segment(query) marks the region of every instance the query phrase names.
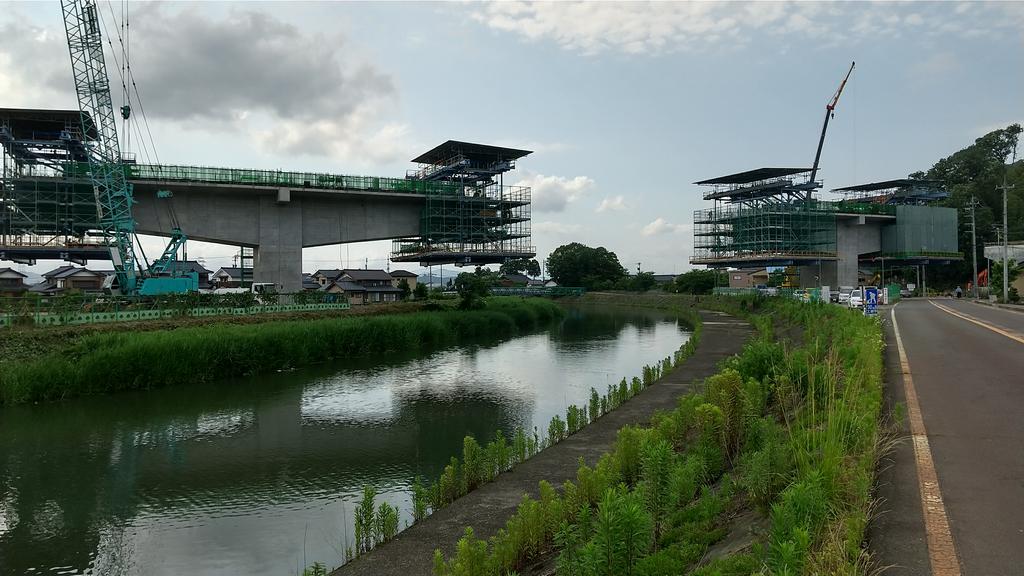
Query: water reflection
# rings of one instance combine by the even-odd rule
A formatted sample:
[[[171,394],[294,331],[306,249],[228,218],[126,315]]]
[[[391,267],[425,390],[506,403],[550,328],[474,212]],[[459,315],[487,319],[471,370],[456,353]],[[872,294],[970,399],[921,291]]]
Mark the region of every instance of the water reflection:
[[[373,484],[408,517],[408,485],[416,475],[434,479],[451,456],[459,453],[466,433],[488,440],[499,429],[544,427],[552,415],[586,399],[591,386],[603,391],[607,385],[671,353],[684,339],[677,323],[655,314],[628,310],[574,308],[558,328],[502,343],[445,349],[420,357],[396,355],[257,378],[227,381],[220,385],[188,385],[170,389],[0,410],[0,574],[22,574],[33,569],[78,574],[291,574],[313,559],[339,565],[352,534],[351,511],[362,484]]]

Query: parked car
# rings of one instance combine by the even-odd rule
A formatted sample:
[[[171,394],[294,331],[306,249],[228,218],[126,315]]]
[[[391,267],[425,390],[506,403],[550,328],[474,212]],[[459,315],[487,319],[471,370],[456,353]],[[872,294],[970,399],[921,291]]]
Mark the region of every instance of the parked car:
[[[808,301],[807,290],[799,289],[794,291],[792,295],[794,299],[804,302]]]
[[[841,305],[845,305],[849,306],[850,296],[854,289],[854,287],[848,286],[840,286],[838,294],[838,303]]]
[[[863,298],[863,291],[860,289],[855,289],[850,292],[848,299],[848,303],[849,307],[854,308],[863,308],[864,303]]]

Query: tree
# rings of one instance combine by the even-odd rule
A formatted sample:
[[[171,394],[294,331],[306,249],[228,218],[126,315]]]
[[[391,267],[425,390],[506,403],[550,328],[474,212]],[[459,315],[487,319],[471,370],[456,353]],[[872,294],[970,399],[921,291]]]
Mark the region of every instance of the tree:
[[[482,306],[481,299],[490,294],[490,288],[496,283],[497,275],[490,270],[478,267],[473,273],[463,272],[454,279],[454,286],[460,297],[460,308],[465,309],[477,308]]]
[[[418,300],[426,298],[428,295],[428,289],[426,284],[418,283],[413,291],[414,298]]]
[[[640,292],[644,292],[653,288],[657,284],[653,272],[643,272],[638,274],[630,279],[630,290]]]
[[[547,268],[550,275],[561,286],[583,287],[591,290],[611,288],[627,275],[614,252],[609,251],[602,247],[594,248],[575,242],[560,246],[551,253],[547,261]]]
[[[990,294],[998,296],[1001,300],[1003,283],[1002,260],[997,261],[993,260],[991,270]],[[1016,302],[1021,300],[1017,290],[1012,284],[1018,278],[1020,271],[1014,260],[1010,259],[1008,262],[1009,271],[1007,296],[1010,302]]]
[[[1002,184],[1004,172],[1009,186],[1017,185],[1008,195],[1008,211],[1009,239],[1014,240],[1024,238],[1024,160],[1011,164],[1006,163],[1016,148],[1022,129],[1019,124],[1012,124],[1006,128],[993,131],[975,140],[974,144],[937,161],[929,170],[910,174],[911,179],[932,179],[942,181],[951,195],[940,205],[962,209],[959,219],[959,250],[965,253],[965,258],[947,265],[928,267],[929,284],[939,287],[963,284],[972,277],[970,218],[964,215],[973,198],[979,202],[976,210],[978,260],[983,261],[983,247],[986,242],[996,242],[996,233],[993,224],[1002,222],[1002,194],[998,187]]]
[[[541,272],[541,268],[536,259],[529,260],[525,259],[515,259],[507,261],[502,264],[499,270],[500,274],[525,274],[532,277],[540,276]]]
[[[408,280],[403,278],[398,282],[397,289],[401,290],[400,297],[401,300],[406,300],[410,296],[411,290]]]
[[[717,283],[719,273],[715,270],[708,269],[704,270],[695,269],[676,277],[675,284],[676,292],[690,294],[710,294]]]

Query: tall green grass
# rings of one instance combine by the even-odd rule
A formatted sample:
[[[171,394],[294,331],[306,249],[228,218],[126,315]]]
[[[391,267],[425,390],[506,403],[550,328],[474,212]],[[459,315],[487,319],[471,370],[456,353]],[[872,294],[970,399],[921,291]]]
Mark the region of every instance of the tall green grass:
[[[55,400],[84,395],[219,380],[223,374],[246,376],[301,367],[324,361],[372,356],[394,352],[422,351],[458,343],[505,338],[541,327],[564,315],[558,304],[542,299],[492,298],[483,310],[423,312],[390,316],[334,318],[241,325],[212,324],[208,326],[138,333],[124,332],[94,334],[80,339],[68,348],[31,360],[3,366],[0,376],[0,404]]]

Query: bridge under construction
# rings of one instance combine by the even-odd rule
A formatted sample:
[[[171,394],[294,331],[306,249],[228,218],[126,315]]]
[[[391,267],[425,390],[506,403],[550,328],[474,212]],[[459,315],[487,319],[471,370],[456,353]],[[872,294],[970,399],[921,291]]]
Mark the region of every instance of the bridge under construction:
[[[531,241],[531,189],[503,184],[503,175],[531,151],[449,140],[412,160],[418,167],[397,178],[192,166],[141,164],[126,156],[122,165],[133,192],[132,212],[139,233],[169,237],[174,229],[186,230],[189,239],[239,246],[252,255],[253,281],[274,284],[282,292],[298,292],[301,280],[302,248],[375,240],[393,240],[392,261],[432,264],[478,265],[536,256]],[[110,251],[101,233],[95,190],[87,175],[87,148],[96,128],[77,110],[0,109],[0,142],[3,162],[0,177],[0,260],[30,263],[45,259],[60,259],[83,263],[90,259],[111,259]]]

